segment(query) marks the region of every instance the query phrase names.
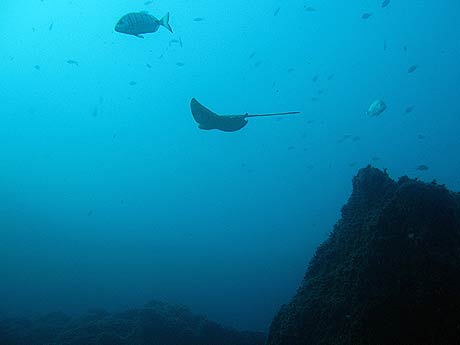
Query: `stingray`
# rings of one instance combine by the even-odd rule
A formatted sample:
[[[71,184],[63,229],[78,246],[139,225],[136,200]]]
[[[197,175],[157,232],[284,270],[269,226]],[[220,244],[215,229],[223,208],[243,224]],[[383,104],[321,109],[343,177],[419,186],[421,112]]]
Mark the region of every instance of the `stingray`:
[[[201,104],[194,98],[191,99],[191,108],[192,114],[200,129],[207,130],[216,129],[227,132],[233,132],[242,129],[248,122],[247,118],[256,117],[272,116],[285,115],[298,114],[301,112],[288,112],[264,114],[248,114],[248,113],[241,115],[218,115]]]

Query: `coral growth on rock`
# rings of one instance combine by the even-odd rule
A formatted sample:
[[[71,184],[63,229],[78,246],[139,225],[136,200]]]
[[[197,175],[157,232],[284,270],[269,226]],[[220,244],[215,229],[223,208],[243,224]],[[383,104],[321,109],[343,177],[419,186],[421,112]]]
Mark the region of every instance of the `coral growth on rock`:
[[[72,318],[63,314],[55,313],[31,320],[27,319],[7,319],[0,321],[0,345],[6,345],[263,345],[265,341],[265,335],[257,332],[241,332],[223,327],[216,323],[208,320],[204,317],[193,314],[186,307],[157,302],[150,302],[145,307],[112,314],[105,311],[92,311],[78,318]]]
[[[353,192],[348,202],[342,209],[342,217],[327,240],[320,246],[310,263],[301,286],[290,303],[283,306],[271,324],[268,345],[361,345],[460,344],[460,194],[451,192],[434,182],[429,184],[403,177],[396,183],[386,173],[371,167],[360,170],[353,180]]]

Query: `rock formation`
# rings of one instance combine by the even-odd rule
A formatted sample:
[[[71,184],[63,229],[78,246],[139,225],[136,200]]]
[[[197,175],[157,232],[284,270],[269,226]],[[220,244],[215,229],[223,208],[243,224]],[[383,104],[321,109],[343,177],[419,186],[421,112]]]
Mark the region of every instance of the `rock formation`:
[[[0,321],[0,345],[6,345],[263,345],[265,341],[265,335],[257,332],[239,332],[235,330],[225,328],[201,316],[194,315],[186,307],[157,302],[152,302],[140,309],[135,309],[113,314],[103,311],[93,311],[77,318],[72,318],[63,314],[54,313],[34,319],[6,319]]]
[[[434,182],[429,184],[403,177],[396,183],[386,173],[371,167],[360,170],[353,180],[353,191],[348,203],[342,208],[342,217],[328,238],[318,249],[310,263],[302,284],[290,303],[283,306],[271,324],[268,345],[390,345],[460,344],[460,194],[451,192]]]

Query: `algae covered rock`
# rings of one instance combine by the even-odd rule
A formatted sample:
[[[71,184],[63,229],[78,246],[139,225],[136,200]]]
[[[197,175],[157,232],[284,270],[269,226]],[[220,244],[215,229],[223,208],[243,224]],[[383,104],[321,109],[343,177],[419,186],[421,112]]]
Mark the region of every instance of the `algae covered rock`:
[[[133,309],[121,312],[113,313],[99,310],[91,311],[86,314],[76,318],[71,318],[63,314],[54,313],[35,319],[8,319],[0,320],[0,345],[162,345],[264,345],[266,338],[263,333],[246,331],[242,332],[224,327],[202,316],[194,314],[184,306],[152,301],[143,308]]]
[[[435,183],[427,184],[404,177],[397,182],[392,180],[386,173],[371,167],[360,170],[353,180],[353,192],[348,202],[342,209],[342,216],[330,236],[318,249],[310,263],[302,284],[290,303],[283,306],[271,324],[268,345],[308,345],[325,344],[331,345],[442,344],[460,344],[460,196]]]

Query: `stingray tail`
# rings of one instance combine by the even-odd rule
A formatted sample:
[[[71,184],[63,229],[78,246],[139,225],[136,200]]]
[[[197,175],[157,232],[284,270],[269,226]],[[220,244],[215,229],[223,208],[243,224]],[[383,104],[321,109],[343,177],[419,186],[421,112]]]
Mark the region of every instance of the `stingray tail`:
[[[263,114],[259,114],[245,115],[246,118],[254,117],[271,116],[285,115],[300,114],[300,112],[283,112],[281,113],[275,113]]]
[[[169,11],[164,17],[160,19],[159,24],[163,26],[167,29],[172,33],[173,32],[171,26],[169,24],[169,20],[170,16]]]

